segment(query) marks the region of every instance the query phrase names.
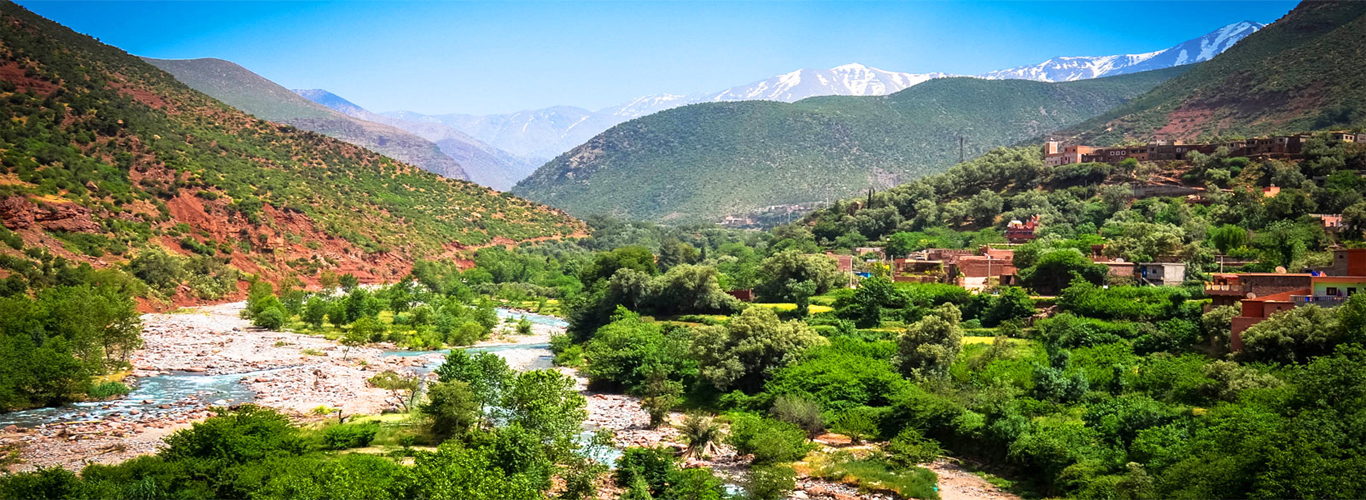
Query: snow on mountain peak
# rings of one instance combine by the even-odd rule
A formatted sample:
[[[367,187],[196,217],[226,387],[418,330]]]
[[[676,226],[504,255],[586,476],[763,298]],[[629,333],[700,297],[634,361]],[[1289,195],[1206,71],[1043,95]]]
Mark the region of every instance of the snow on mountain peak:
[[[1055,57],[1039,64],[989,72],[978,76],[987,79],[1023,79],[1052,82],[1097,78],[1165,68],[1206,61],[1227,50],[1243,38],[1265,26],[1261,23],[1243,21],[1227,25],[1196,39],[1192,39],[1166,49],[1149,53],[1105,56],[1071,56]]]

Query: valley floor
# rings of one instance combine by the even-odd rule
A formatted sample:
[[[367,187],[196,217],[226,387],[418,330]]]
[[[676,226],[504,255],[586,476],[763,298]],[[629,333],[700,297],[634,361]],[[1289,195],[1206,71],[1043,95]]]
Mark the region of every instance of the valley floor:
[[[436,352],[401,356],[377,347],[346,348],[321,337],[258,329],[238,316],[245,304],[239,302],[188,309],[172,314],[144,314],[143,348],[132,354],[130,381],[143,386],[124,399],[100,403],[84,403],[31,416],[28,426],[9,425],[0,430],[0,445],[19,443],[21,463],[12,467],[16,472],[56,466],[76,470],[90,463],[113,464],[159,450],[167,436],[211,415],[208,407],[251,401],[302,419],[319,419],[309,413],[320,405],[340,410],[343,415],[376,414],[399,407],[387,391],[368,386],[366,379],[386,370],[426,376],[444,356]],[[665,445],[683,449],[678,430],[668,425],[652,430],[637,397],[587,391],[587,379],[571,368],[558,368],[575,379],[587,402],[586,430],[611,429],[618,447]],[[522,370],[549,367],[551,353],[542,345],[563,328],[535,324],[531,335],[505,334],[475,345],[502,355],[513,369]],[[925,465],[939,474],[943,500],[999,500],[1016,498],[952,463],[939,461]],[[792,498],[845,499],[883,497],[863,495],[851,486],[802,477]],[[743,484],[746,461],[725,445],[717,455],[705,460],[689,459],[687,466],[711,466],[731,484]],[[148,388],[172,379],[193,384],[182,392],[157,393],[157,399],[143,399]],[[609,485],[600,492],[600,498],[614,498],[617,491]],[[678,425],[685,416],[674,412],[669,420]]]

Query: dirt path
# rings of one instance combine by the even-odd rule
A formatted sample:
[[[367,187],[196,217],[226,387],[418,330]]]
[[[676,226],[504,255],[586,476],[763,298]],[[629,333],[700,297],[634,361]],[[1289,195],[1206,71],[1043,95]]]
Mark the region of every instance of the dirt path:
[[[940,459],[928,464],[921,465],[939,475],[938,483],[941,500],[1020,500],[1018,496],[1000,489],[973,473],[963,469],[959,464],[944,459]]]

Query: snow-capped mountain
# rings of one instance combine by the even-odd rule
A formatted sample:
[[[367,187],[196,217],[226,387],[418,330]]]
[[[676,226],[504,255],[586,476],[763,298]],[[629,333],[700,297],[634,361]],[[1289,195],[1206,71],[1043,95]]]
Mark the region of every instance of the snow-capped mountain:
[[[751,100],[767,100],[792,102],[814,96],[837,95],[862,96],[891,94],[930,79],[950,76],[943,73],[916,74],[886,71],[854,63],[825,70],[813,69],[803,69],[733,88],[706,97],[708,102]]]
[[[1228,49],[1243,38],[1264,27],[1262,23],[1245,21],[1225,26],[1208,34],[1159,51],[1141,54],[1093,56],[1056,57],[1039,64],[989,72],[978,76],[989,79],[1024,79],[1049,82],[1070,81],[1112,76],[1171,67],[1208,60]]]
[[[686,95],[664,93],[649,95],[595,111],[569,106],[562,106],[497,115],[427,115],[411,112],[382,113],[391,119],[442,124],[509,153],[526,158],[552,158],[579,145],[616,124],[671,108],[698,103],[755,100],[792,102],[811,97],[835,95],[856,96],[888,95],[931,79],[952,76],[944,73],[907,73],[887,71],[854,63],[827,69],[803,69],[715,92]],[[1208,60],[1265,25],[1246,21],[1228,25],[1206,35],[1160,51],[1140,54],[1087,57],[1057,57],[1040,64],[990,72],[978,77],[991,79],[1026,79],[1042,81],[1070,81],[1159,69]]]
[[[857,64],[848,64],[829,69],[804,69],[716,92],[687,95],[671,94],[653,94],[595,111],[575,107],[563,106],[499,115],[426,115],[406,111],[385,113],[388,118],[440,123],[466,133],[479,140],[516,155],[527,157],[551,158],[584,142],[618,123],[675,107],[706,102],[761,100],[792,102],[810,97],[832,95],[870,96],[891,94],[930,79],[947,76],[942,73],[917,74],[886,71]]]

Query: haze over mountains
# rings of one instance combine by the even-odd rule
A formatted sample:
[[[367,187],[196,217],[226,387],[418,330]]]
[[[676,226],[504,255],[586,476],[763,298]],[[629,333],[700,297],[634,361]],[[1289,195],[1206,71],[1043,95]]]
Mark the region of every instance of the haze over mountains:
[[[171,74],[179,81],[224,103],[262,119],[286,124],[327,135],[418,166],[426,170],[449,178],[465,180],[470,179],[459,162],[443,152],[433,143],[402,130],[370,121],[357,120],[302,98],[285,88],[232,62],[210,58],[181,60],[142,59]]]
[[[471,181],[505,192],[519,180],[524,178],[544,163],[544,159],[523,157],[491,146],[456,129],[438,122],[403,120],[373,113],[337,95],[322,89],[298,89],[293,92],[307,99],[356,119],[392,126],[421,137],[436,144],[440,150],[463,166]]]

